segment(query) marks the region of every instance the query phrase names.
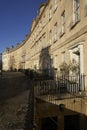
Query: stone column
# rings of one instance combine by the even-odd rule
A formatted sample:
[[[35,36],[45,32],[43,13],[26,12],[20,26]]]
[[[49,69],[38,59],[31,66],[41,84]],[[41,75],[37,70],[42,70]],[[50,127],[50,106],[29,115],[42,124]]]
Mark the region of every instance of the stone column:
[[[80,75],[84,73],[84,67],[83,54],[83,45],[79,45],[79,47],[78,47],[80,51]]]
[[[69,50],[70,54],[70,60],[72,63],[72,50]]]
[[[83,84],[84,78],[83,80],[84,68],[84,63],[83,50],[83,45],[82,44],[78,46],[79,50],[80,50],[80,54],[79,59],[80,57],[79,61],[80,59],[80,78],[81,90],[82,90],[86,89],[84,87],[84,82]]]

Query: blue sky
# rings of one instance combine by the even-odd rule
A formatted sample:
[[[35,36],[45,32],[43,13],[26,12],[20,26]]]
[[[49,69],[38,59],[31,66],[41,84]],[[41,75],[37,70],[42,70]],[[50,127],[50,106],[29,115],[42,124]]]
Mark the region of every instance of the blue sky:
[[[39,8],[40,3],[46,2],[46,0],[0,0],[0,53],[4,51],[6,47],[11,47],[11,45],[17,46],[16,45],[17,43],[21,43],[23,39],[24,40],[25,38],[27,33],[28,35],[29,33],[33,18],[35,18],[38,10]]]

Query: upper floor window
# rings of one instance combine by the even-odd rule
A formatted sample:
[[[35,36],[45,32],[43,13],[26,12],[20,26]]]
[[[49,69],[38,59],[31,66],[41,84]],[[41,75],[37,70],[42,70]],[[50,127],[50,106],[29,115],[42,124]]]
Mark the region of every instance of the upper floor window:
[[[54,10],[56,10],[58,5],[58,0],[55,0],[55,5]]]
[[[65,51],[63,52],[62,53],[62,63],[65,63],[66,59]]]
[[[52,44],[52,31],[51,29],[49,33],[50,45]]]
[[[75,23],[79,21],[80,10],[79,1],[80,0],[72,0],[74,1],[73,6],[73,19]]]
[[[58,55],[55,55],[54,60],[54,68],[58,68]]]
[[[50,6],[49,13],[49,21],[52,17],[52,6]]]
[[[57,39],[58,31],[58,28],[57,21],[54,26],[54,43]]]
[[[46,46],[46,36],[45,33],[42,37],[42,40],[43,48],[47,47]]]
[[[42,22],[43,20],[43,28],[45,26],[46,22],[46,15],[44,13],[43,18]]]
[[[65,33],[65,11],[64,11],[61,16],[62,28],[62,34]]]
[[[84,8],[84,15],[86,18],[87,14],[87,3]]]
[[[39,26],[39,31],[43,30],[42,29],[42,21],[40,21]]]
[[[72,29],[80,20],[80,5],[79,1],[81,0],[73,0],[73,18],[70,23],[70,29]]]

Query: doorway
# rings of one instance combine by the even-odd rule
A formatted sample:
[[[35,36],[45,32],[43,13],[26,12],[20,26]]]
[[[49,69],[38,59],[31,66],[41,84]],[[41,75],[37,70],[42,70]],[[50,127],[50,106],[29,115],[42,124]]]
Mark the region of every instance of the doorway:
[[[79,130],[79,115],[68,115],[70,116],[65,116],[64,119],[64,130]]]
[[[46,117],[48,118],[43,118],[42,121],[42,129],[40,130],[57,130],[57,117]]]

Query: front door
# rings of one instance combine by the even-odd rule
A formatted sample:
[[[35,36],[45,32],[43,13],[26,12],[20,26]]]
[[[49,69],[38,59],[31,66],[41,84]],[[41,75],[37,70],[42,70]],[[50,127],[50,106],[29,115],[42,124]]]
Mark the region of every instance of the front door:
[[[64,119],[64,130],[79,130],[79,116],[77,115],[68,115],[70,116],[65,116]]]

